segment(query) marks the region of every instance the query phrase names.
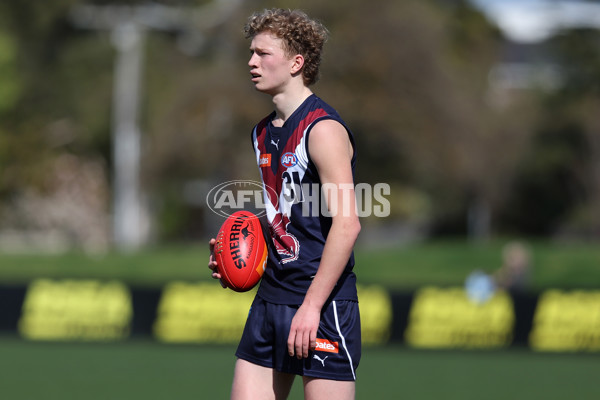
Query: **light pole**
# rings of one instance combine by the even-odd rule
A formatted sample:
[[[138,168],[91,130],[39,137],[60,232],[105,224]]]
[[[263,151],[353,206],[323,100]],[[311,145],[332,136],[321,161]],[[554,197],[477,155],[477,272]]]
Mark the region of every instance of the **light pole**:
[[[147,205],[144,200],[140,180],[140,170],[142,150],[141,130],[139,126],[139,106],[142,87],[144,41],[147,30],[174,31],[189,35],[196,38],[195,42],[201,45],[203,41],[198,39],[200,29],[211,28],[224,23],[242,0],[216,0],[201,7],[190,9],[166,6],[154,3],[135,6],[115,5],[82,5],[74,7],[71,14],[71,20],[75,26],[84,29],[109,31],[117,53],[113,89],[112,118],[112,148],[114,161],[112,230],[114,245],[120,250],[135,250],[147,242],[150,232],[151,220]]]

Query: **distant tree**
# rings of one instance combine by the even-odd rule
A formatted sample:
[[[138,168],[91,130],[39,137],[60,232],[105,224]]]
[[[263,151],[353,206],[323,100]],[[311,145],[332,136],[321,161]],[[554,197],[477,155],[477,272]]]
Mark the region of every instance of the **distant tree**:
[[[513,216],[512,223],[528,234],[549,235],[559,234],[592,237],[600,235],[600,124],[598,114],[600,107],[600,32],[590,29],[574,29],[560,33],[549,42],[561,71],[561,87],[543,97],[543,108],[534,143],[524,164],[507,212]]]
[[[490,101],[489,70],[498,60],[503,41],[498,30],[465,0],[445,1],[346,0],[343,4],[318,0],[283,0],[277,6],[303,9],[325,22],[332,36],[326,45],[321,80],[313,89],[338,109],[355,133],[360,161],[357,179],[363,182],[388,182],[420,193],[430,207],[429,217],[436,232],[487,235],[496,227],[511,228],[499,223],[507,208],[524,200],[511,194],[511,189],[529,185],[539,155],[550,151],[541,139],[530,140],[533,133],[552,136],[547,124],[532,130],[540,105],[535,93],[518,95],[502,108]],[[149,32],[146,42],[142,120],[144,154],[142,167],[143,181],[159,223],[158,238],[179,239],[202,234],[202,209],[183,200],[183,191],[189,181],[213,182],[236,178],[255,179],[257,175],[249,140],[251,126],[273,108],[267,99],[254,92],[248,78],[248,42],[240,32],[250,12],[272,6],[272,1],[244,1],[224,25],[203,33],[203,44],[195,54],[181,50],[181,35]],[[71,7],[85,0],[8,0],[0,3],[0,150],[0,197],[4,199],[28,186],[44,189],[49,164],[65,153],[81,159],[103,159],[110,183],[111,139],[110,133],[114,51],[109,33],[77,30],[69,19]],[[577,66],[558,97],[544,98],[564,115],[564,127],[577,127],[590,154],[576,173],[588,204],[600,204],[600,165],[597,110],[597,44],[593,32],[564,41],[564,65]],[[209,0],[158,2],[164,4],[193,7]],[[561,215],[570,215],[576,199],[562,208]],[[521,228],[515,215],[512,227]],[[595,207],[579,207],[589,213]]]

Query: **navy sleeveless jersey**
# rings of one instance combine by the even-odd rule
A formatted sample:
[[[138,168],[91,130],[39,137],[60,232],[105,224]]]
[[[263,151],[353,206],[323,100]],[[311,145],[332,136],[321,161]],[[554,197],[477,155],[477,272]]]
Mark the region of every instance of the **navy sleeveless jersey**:
[[[346,129],[355,148],[352,134],[335,110],[318,97],[313,94],[291,115],[281,128],[273,126],[272,121],[275,116],[274,112],[257,124],[252,133],[252,139],[257,161],[263,182],[264,198],[268,226],[266,234],[269,247],[269,257],[266,269],[258,290],[258,295],[267,301],[277,304],[301,304],[320,263],[324,245],[332,223],[331,217],[321,212],[321,207],[319,203],[321,186],[317,169],[311,160],[308,148],[308,140],[311,129],[318,122],[325,119],[331,119],[340,122]],[[352,254],[341,277],[333,290],[329,300],[357,300],[356,287],[356,276],[352,271],[354,264],[354,255]],[[354,175],[356,149],[352,161],[352,170]]]

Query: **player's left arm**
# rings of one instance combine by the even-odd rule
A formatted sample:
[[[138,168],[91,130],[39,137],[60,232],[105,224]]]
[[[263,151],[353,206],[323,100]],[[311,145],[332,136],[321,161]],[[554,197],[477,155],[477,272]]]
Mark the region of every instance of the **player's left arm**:
[[[308,357],[309,349],[314,349],[322,308],[343,272],[351,255],[356,240],[360,231],[360,222],[356,212],[354,186],[351,162],[353,155],[353,148],[346,130],[339,122],[332,120],[324,120],[317,123],[311,130],[308,146],[311,158],[318,170],[328,208],[332,216],[332,225],[325,243],[320,265],[303,302],[292,321],[288,342],[288,350],[290,354],[299,358]]]

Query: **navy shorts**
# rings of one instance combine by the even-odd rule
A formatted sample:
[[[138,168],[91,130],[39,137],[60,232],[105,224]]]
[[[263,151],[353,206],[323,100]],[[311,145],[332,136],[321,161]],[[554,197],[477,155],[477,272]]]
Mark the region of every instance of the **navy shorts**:
[[[354,381],[361,354],[361,330],[358,303],[354,301],[334,301],[327,305],[323,311],[317,334],[317,348],[309,353],[309,358],[303,359],[289,356],[287,344],[291,322],[299,306],[295,305],[280,305],[267,302],[257,295],[253,302],[236,355],[239,358],[258,365],[274,369],[281,372],[324,379],[347,381]]]

